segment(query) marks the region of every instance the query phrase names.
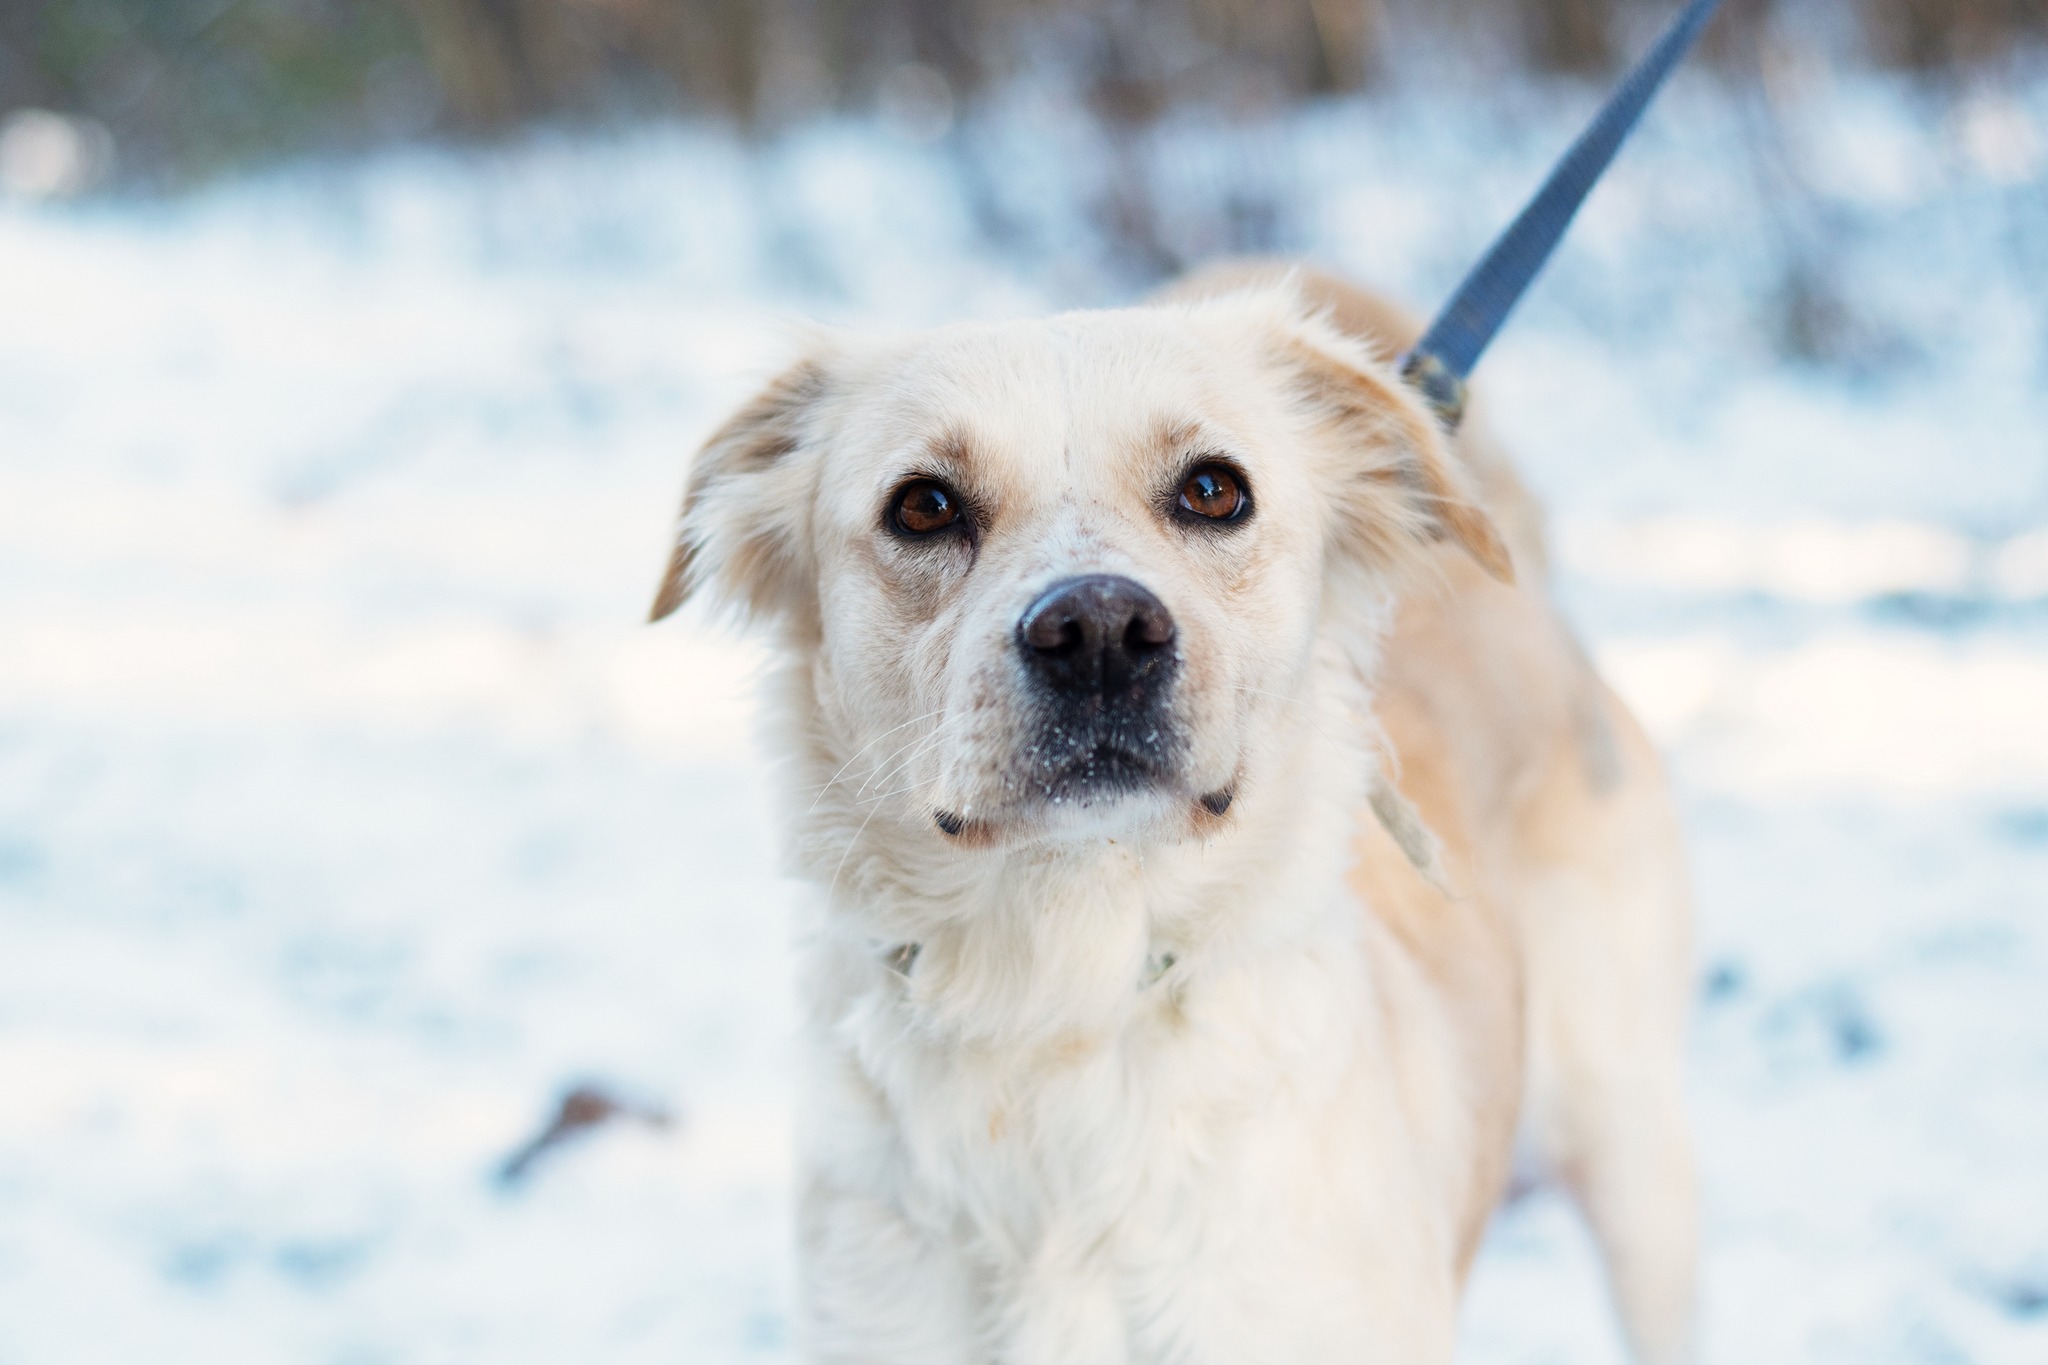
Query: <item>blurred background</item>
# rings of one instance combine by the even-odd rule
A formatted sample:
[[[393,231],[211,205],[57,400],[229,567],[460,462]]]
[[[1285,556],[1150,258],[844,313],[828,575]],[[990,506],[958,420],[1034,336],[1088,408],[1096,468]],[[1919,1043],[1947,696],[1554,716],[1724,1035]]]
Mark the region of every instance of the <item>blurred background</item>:
[[[694,445],[790,353],[799,319],[881,329],[1128,301],[1187,265],[1227,252],[1298,252],[1431,309],[1535,185],[1675,0],[7,0],[0,39],[0,1361],[789,1361],[790,884],[779,877],[750,697],[756,648],[704,618],[641,627]],[[2048,1350],[2048,438],[2048,8],[2039,0],[1729,0],[1480,370],[1483,396],[1553,514],[1559,597],[1672,759],[1693,837],[1700,911],[1694,1101],[1708,1185],[1707,1356],[1710,1361],[2039,1362]],[[1464,1362],[1618,1361],[1588,1243],[1556,1196],[1538,1191],[1501,1212],[1474,1278]]]

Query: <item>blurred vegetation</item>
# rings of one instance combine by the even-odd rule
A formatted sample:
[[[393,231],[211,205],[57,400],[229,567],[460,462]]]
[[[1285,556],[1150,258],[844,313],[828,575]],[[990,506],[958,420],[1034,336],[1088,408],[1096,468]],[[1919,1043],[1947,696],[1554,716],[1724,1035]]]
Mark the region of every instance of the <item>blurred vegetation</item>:
[[[1387,51],[1400,40],[1477,45],[1533,70],[1601,73],[1638,48],[1675,0],[949,0],[0,0],[0,111],[38,107],[96,119],[112,131],[128,176],[183,178],[265,155],[351,146],[426,134],[479,136],[534,120],[674,111],[712,113],[757,130],[826,110],[894,105],[906,112],[952,104],[1028,69],[1058,68],[1108,124],[1140,125],[1177,103],[1268,104],[1369,85],[1387,74]],[[1821,0],[1870,62],[1937,74],[1984,62],[2048,33],[2048,0]],[[1794,8],[1813,10],[1817,0],[1730,0],[1710,47],[1725,67],[1753,66],[1756,34]]]
[[[95,118],[113,131],[127,169],[176,168],[190,172],[281,151],[422,131],[438,113],[433,76],[424,58],[413,14],[401,0],[0,0],[0,110],[42,108]],[[416,127],[391,127],[392,100],[408,79],[417,87],[414,103],[428,107]]]

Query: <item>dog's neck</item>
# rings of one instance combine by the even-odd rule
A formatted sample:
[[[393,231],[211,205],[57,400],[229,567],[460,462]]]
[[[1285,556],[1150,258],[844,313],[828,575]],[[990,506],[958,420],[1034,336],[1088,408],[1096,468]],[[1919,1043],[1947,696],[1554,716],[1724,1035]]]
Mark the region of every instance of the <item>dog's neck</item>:
[[[968,850],[955,846],[912,813],[877,812],[834,786],[834,754],[802,750],[796,867],[825,892],[814,937],[823,949],[874,969],[848,969],[872,988],[903,991],[926,1029],[968,1045],[1031,1046],[1114,1031],[1143,1014],[1149,998],[1182,990],[1193,980],[1250,968],[1271,955],[1310,951],[1357,930],[1339,891],[1347,853],[1376,766],[1365,676],[1351,657],[1329,649],[1317,653],[1296,696],[1272,708],[1230,811],[1202,832]],[[815,691],[802,678],[781,689],[787,734],[816,736]]]

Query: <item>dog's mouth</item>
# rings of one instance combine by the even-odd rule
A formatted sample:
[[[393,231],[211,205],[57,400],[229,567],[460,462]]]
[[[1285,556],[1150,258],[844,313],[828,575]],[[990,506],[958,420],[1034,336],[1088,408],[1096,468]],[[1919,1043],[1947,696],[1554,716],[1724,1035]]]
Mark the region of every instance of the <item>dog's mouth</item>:
[[[1025,744],[1016,755],[1009,784],[1013,794],[1025,802],[1056,806],[1101,807],[1135,795],[1175,789],[1180,786],[1188,739],[1169,708],[1155,705],[1124,713],[1059,709],[1042,711]]]
[[[1036,780],[1030,791],[1018,793],[1003,809],[974,816],[940,806],[931,812],[935,827],[951,841],[970,847],[988,847],[1034,828],[1043,834],[1059,824],[1062,810],[1084,819],[1084,829],[1103,834],[1123,825],[1126,812],[1141,826],[1180,810],[1193,817],[1190,830],[1197,835],[1213,832],[1225,823],[1237,796],[1237,776],[1211,790],[1201,788],[1147,754],[1105,745]]]
[[[1202,802],[1207,793],[1196,791],[1186,770],[1187,741],[1180,728],[1166,719],[1136,721],[1095,717],[1078,720],[1070,715],[1048,718],[1013,752],[999,779],[997,800],[939,807],[932,815],[938,829],[950,838],[970,843],[1061,831],[1110,833],[1128,826],[1149,824],[1171,809]]]
[[[1028,778],[1031,794],[1050,804],[1094,804],[1141,792],[1157,790],[1172,784],[1174,766],[1156,749],[1142,749],[1107,739]]]
[[[969,761],[924,789],[930,804],[920,804],[929,828],[959,847],[989,848],[1097,839],[1210,837],[1235,819],[1242,769],[1237,761],[1224,768],[1205,756],[1190,718],[1171,705],[1156,705],[1119,713],[1102,709],[1042,706],[1026,711],[1002,752],[984,766]]]

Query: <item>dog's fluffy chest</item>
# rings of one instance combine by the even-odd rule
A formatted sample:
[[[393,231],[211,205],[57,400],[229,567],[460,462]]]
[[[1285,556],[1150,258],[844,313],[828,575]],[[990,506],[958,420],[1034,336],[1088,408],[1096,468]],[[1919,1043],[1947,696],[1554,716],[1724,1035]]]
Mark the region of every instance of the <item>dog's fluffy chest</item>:
[[[812,1127],[807,1233],[814,1277],[867,1285],[866,1303],[901,1295],[933,1309],[920,1331],[934,1333],[932,1354],[919,1356],[872,1326],[813,1312],[822,1335],[842,1335],[846,1359],[886,1346],[887,1359],[1105,1362],[1338,1358],[1367,1333],[1383,1342],[1403,1335],[1408,1299],[1436,1293],[1422,1179],[1386,1179],[1412,1165],[1381,1050],[1373,1046],[1374,999],[1352,944],[1276,952],[1257,964],[1210,972],[1189,961],[1130,979],[1121,1007],[1093,1026],[1012,1042],[966,1042],[929,1029],[913,979],[873,976],[834,1020],[819,1019],[814,1043],[832,1085]]]

